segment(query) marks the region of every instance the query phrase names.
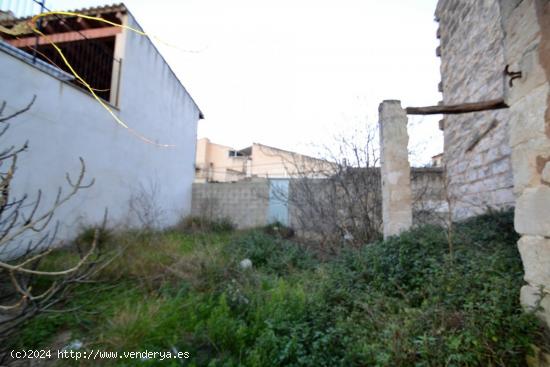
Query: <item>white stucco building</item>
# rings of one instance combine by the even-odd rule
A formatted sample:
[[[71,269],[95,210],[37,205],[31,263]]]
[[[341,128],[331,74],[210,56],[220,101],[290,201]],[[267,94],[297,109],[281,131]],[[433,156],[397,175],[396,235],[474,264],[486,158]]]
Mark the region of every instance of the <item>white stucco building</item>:
[[[7,103],[4,115],[22,108],[36,95],[36,101],[29,111],[10,121],[11,127],[0,140],[0,147],[19,146],[29,141],[28,151],[20,155],[12,192],[19,197],[25,193],[34,196],[40,188],[44,195],[43,208],[47,208],[60,186],[69,191],[64,174],[77,175],[80,167],[79,157],[83,158],[87,167],[86,178],[96,180],[93,186],[80,192],[57,212],[55,219],[60,222],[59,239],[67,239],[74,235],[81,225],[98,223],[108,207],[110,225],[136,222],[129,209],[130,198],[145,191],[155,191],[155,205],[163,210],[157,221],[162,225],[169,225],[190,212],[195,155],[197,124],[202,115],[197,105],[148,37],[104,23],[79,17],[54,15],[43,18],[42,28],[47,37],[36,38],[33,34],[13,36],[0,32],[0,100]],[[50,42],[55,42],[63,51],[77,72],[86,80],[120,120],[140,135],[159,144],[174,145],[169,147],[148,143],[117,123],[107,110],[70,74],[59,69],[67,69]],[[140,29],[136,21],[123,4],[75,11],[83,15],[99,16],[110,21]],[[9,29],[19,21],[5,14],[0,24]],[[31,55],[36,44],[38,49],[35,60]]]

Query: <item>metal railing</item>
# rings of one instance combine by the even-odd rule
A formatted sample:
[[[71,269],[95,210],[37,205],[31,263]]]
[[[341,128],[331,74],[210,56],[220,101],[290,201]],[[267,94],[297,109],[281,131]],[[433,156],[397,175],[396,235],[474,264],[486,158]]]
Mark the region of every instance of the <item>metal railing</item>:
[[[116,105],[118,97],[111,90],[112,84],[119,85],[117,80],[111,80],[112,77],[120,74],[121,60],[114,57],[113,49],[109,49],[103,42],[89,38],[77,28],[72,28],[69,22],[64,21],[62,16],[54,15],[66,32],[74,32],[80,35],[81,40],[59,45],[66,58],[81,77],[95,89],[95,93],[102,98]],[[0,20],[14,18],[29,17],[47,11],[51,11],[46,4],[46,0],[0,0]],[[53,65],[66,72],[71,72],[58,53],[49,47],[39,44],[39,37],[37,33],[35,46],[27,46],[21,49],[32,55],[35,63],[38,58]],[[42,30],[42,18],[39,18],[36,25],[37,29]],[[73,83],[81,87],[85,87],[76,79]],[[114,92],[119,91],[116,87]]]

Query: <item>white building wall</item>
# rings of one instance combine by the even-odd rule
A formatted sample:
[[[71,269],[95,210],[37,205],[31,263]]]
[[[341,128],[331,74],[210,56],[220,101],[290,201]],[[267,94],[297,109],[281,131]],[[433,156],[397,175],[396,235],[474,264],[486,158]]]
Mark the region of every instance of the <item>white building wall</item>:
[[[105,207],[109,209],[109,223],[113,225],[129,222],[129,198],[142,187],[159,186],[157,205],[165,211],[160,221],[164,225],[175,223],[181,216],[190,213],[197,127],[200,111],[157,51],[146,37],[130,33],[125,35],[127,41],[124,48],[119,104],[115,112],[125,123],[145,136],[162,144],[175,144],[174,148],[165,148],[145,143],[116,123],[106,110],[85,91],[51,76],[5,52],[0,51],[0,101],[5,100],[8,105],[4,115],[26,106],[34,94],[38,97],[31,110],[13,120],[7,134],[0,139],[0,147],[17,146],[29,141],[29,151],[20,155],[12,192],[19,197],[25,193],[33,194],[42,189],[45,199],[42,207],[47,208],[54,198],[59,185],[69,191],[64,178],[67,171],[76,176],[79,170],[79,155],[85,160],[87,167],[87,179],[95,178],[95,185],[81,192],[57,212],[56,218],[61,224],[59,238],[66,239],[75,235],[79,225],[101,221]],[[129,24],[136,26],[130,15]]]

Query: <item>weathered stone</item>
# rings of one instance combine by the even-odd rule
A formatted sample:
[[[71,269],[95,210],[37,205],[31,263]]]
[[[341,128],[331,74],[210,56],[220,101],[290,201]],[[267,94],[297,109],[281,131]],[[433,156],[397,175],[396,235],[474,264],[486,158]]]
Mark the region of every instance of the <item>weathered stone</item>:
[[[443,87],[443,100],[447,104],[489,100],[503,97],[505,81],[503,75],[504,65],[504,33],[501,21],[499,0],[473,1],[439,0],[435,16],[440,19],[441,47],[441,80]],[[458,199],[462,198],[463,192],[471,192],[478,189],[486,204],[497,208],[511,204],[507,199],[505,203],[499,200],[512,197],[513,178],[511,174],[501,175],[511,171],[509,140],[509,110],[500,110],[466,114],[445,116],[444,137],[445,158],[449,177],[450,196]],[[477,214],[480,210],[461,200],[456,200],[453,206],[455,217],[459,218]],[[476,135],[482,136],[473,149],[468,150],[468,146]],[[483,134],[494,120],[498,120],[498,126]],[[484,185],[476,184],[477,180],[484,180]],[[494,190],[499,190],[499,195],[491,195]],[[483,171],[476,170],[475,166],[483,167]],[[494,170],[484,170],[495,165]],[[495,203],[491,198],[500,199]],[[506,195],[503,191],[510,191]]]
[[[503,173],[508,172],[511,170],[510,163],[508,159],[501,159],[501,160],[494,162],[493,161],[492,167],[491,174],[499,174]]]
[[[524,280],[533,286],[544,285],[550,290],[550,239],[540,236],[522,236],[518,243],[519,251],[522,259],[525,272]]]
[[[547,162],[542,172],[541,177],[542,180],[547,183],[550,183],[550,162]]]
[[[546,138],[545,131],[545,121],[546,103],[549,91],[550,90],[548,84],[544,84],[533,90],[527,95],[519,100],[510,107],[510,146],[514,147],[520,144],[528,143],[532,140]]]
[[[248,269],[252,268],[253,265],[251,260],[247,258],[241,260],[239,264],[240,268],[245,270]]]
[[[525,269],[525,278],[530,284],[521,288],[521,302],[528,309],[540,306],[541,310],[536,314],[550,327],[550,238],[550,186],[544,185],[544,172],[546,161],[550,156],[550,135],[546,129],[550,115],[548,111],[550,103],[549,93],[550,63],[545,62],[550,44],[550,27],[541,32],[541,27],[548,27],[550,16],[540,0],[523,0],[516,7],[510,8],[506,1],[502,1],[505,16],[503,20],[505,31],[506,64],[520,68],[522,73],[521,79],[512,87],[506,86],[506,99],[512,112],[510,138],[514,173],[515,191],[520,195],[516,204],[515,219],[516,230],[524,235],[518,244]],[[540,357],[538,361],[531,361],[532,366],[547,366],[549,361],[544,362]]]
[[[521,288],[520,293],[520,301],[524,308],[528,311],[533,311],[540,301],[540,305],[542,309],[535,314],[543,321],[548,325],[550,325],[550,296],[548,288],[542,292],[538,289],[529,285],[526,285]]]
[[[519,63],[526,50],[534,48],[534,44],[538,41],[540,29],[538,24],[533,0],[524,0],[519,2],[516,8],[510,9],[506,9],[506,5],[503,5],[502,13],[504,30],[506,34],[506,43],[507,63],[511,65]],[[503,4],[510,2],[510,0],[500,2]]]
[[[505,189],[501,189],[495,190],[492,194],[492,198],[491,203],[494,204],[496,203],[498,206],[505,207],[509,206],[510,207],[514,206],[515,202],[515,198],[513,193],[510,189],[504,188]]]
[[[381,161],[383,229],[384,237],[398,234],[412,225],[412,198],[410,178],[410,167],[408,159],[408,150],[407,117],[399,101],[384,101],[379,108],[380,141]]]
[[[520,78],[514,80],[512,87],[506,82],[504,95],[506,103],[511,106],[519,100],[530,94],[532,90],[546,85],[545,73],[539,61],[537,49],[534,45],[529,50],[522,55],[520,55],[521,58],[517,64],[509,67],[509,71],[520,71],[522,75]]]
[[[510,109],[446,117],[444,134],[445,154],[449,179],[450,196],[459,199],[453,206],[456,214],[470,216],[479,211],[480,204],[513,202],[512,187],[516,196],[515,229],[524,235],[518,244],[525,269],[525,280],[530,283],[521,289],[521,301],[527,308],[540,304],[544,309],[537,315],[550,326],[550,164],[547,160],[550,156],[550,65],[548,54],[550,47],[550,27],[546,28],[550,19],[547,1],[531,0],[500,0],[472,1],[439,0],[436,13],[441,31],[441,68],[444,102],[448,104],[504,97]],[[521,72],[521,77],[509,85],[510,76],[502,74],[506,64],[512,72]],[[493,119],[498,119],[500,125],[484,135],[481,131]],[[541,300],[537,295],[539,285],[545,286],[546,297]],[[468,144],[477,135],[483,138],[468,150]]]
[[[513,170],[514,191],[518,194],[522,192],[528,187],[535,186],[540,184],[541,176],[541,171],[537,165],[537,157],[542,156],[550,156],[550,139],[541,136],[539,139],[533,139],[527,144],[522,144],[513,148],[511,158]]]
[[[550,187],[541,185],[533,188],[527,188],[519,197],[516,204],[515,215],[515,228],[518,233],[536,236],[546,236],[550,237]]]

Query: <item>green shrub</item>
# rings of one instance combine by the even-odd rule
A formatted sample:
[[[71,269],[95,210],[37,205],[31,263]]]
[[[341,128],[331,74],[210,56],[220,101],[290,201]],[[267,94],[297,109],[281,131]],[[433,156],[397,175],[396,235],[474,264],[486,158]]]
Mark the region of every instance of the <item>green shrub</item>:
[[[457,235],[461,242],[479,246],[489,246],[495,244],[498,246],[507,245],[515,248],[519,236],[514,229],[514,213],[513,209],[500,209],[502,210],[489,209],[486,213],[465,220],[456,224],[456,229]]]
[[[309,269],[313,267],[315,262],[311,254],[302,247],[296,244],[277,236],[275,237],[267,234],[262,231],[255,230],[248,233],[233,240],[226,248],[226,253],[236,260],[241,260],[247,258],[251,260],[254,267],[259,267],[266,271],[276,273],[282,275],[287,275],[295,269]]]
[[[241,291],[249,300],[249,304],[239,306],[233,316],[253,328],[247,331],[252,340],[247,342],[245,365],[350,366],[406,366],[523,365],[531,343],[541,336],[535,317],[521,309],[518,296],[523,274],[510,212],[492,212],[456,225],[454,256],[451,262],[445,230],[439,227],[426,226],[357,250],[350,250],[323,264],[319,264],[303,250],[290,242],[254,231],[230,244],[230,253],[250,258],[262,271],[293,279],[292,288],[305,290],[301,307],[273,308],[273,304],[262,302],[269,287]],[[231,352],[218,360],[222,363],[237,363],[236,354]]]
[[[113,232],[109,229],[99,226],[88,227],[82,228],[77,236],[74,241],[77,245],[91,245],[96,235],[97,230],[97,247],[101,246],[107,243],[111,240],[113,236]]]
[[[284,239],[289,239],[295,236],[295,232],[292,228],[288,227],[277,221],[275,222],[267,225],[263,227],[262,228],[263,232],[269,235],[277,237],[280,237]]]
[[[189,216],[182,219],[174,228],[175,230],[184,232],[185,233],[189,233],[210,232],[219,233],[230,232],[235,230],[235,226],[232,221],[228,218],[216,219],[212,219],[204,217],[196,216]]]
[[[534,315],[523,312],[519,303],[519,290],[522,284],[523,267],[515,244],[517,237],[513,231],[511,212],[492,212],[458,224],[456,230],[453,261],[451,261],[444,231],[440,228],[431,226],[419,228],[382,242],[343,255],[331,268],[331,277],[325,285],[325,301],[334,308],[340,307],[349,316],[343,327],[351,336],[346,357],[358,364],[403,366],[418,365],[424,366],[457,365],[523,365],[529,346],[540,335]]]
[[[84,310],[100,311],[88,317],[87,339],[104,348],[166,350],[173,347],[191,353],[189,365],[204,366],[523,366],[531,343],[545,344],[538,322],[532,314],[523,312],[519,303],[519,290],[523,283],[523,270],[516,243],[517,236],[513,231],[513,212],[493,212],[455,224],[453,256],[451,260],[445,229],[434,226],[420,227],[388,240],[341,252],[338,257],[321,262],[302,247],[275,234],[271,235],[261,230],[209,237],[204,234],[184,235],[166,231],[156,240],[158,247],[143,244],[135,247],[128,258],[117,259],[113,266],[135,274],[110,292],[97,292],[90,305],[75,303]],[[34,339],[28,329],[25,338],[37,346],[37,338],[48,337],[54,328],[73,327],[75,322],[51,318]],[[158,274],[164,280],[155,287],[139,287],[140,276]],[[245,271],[237,265],[244,258],[252,259],[253,267]],[[175,274],[173,278],[161,274]]]

